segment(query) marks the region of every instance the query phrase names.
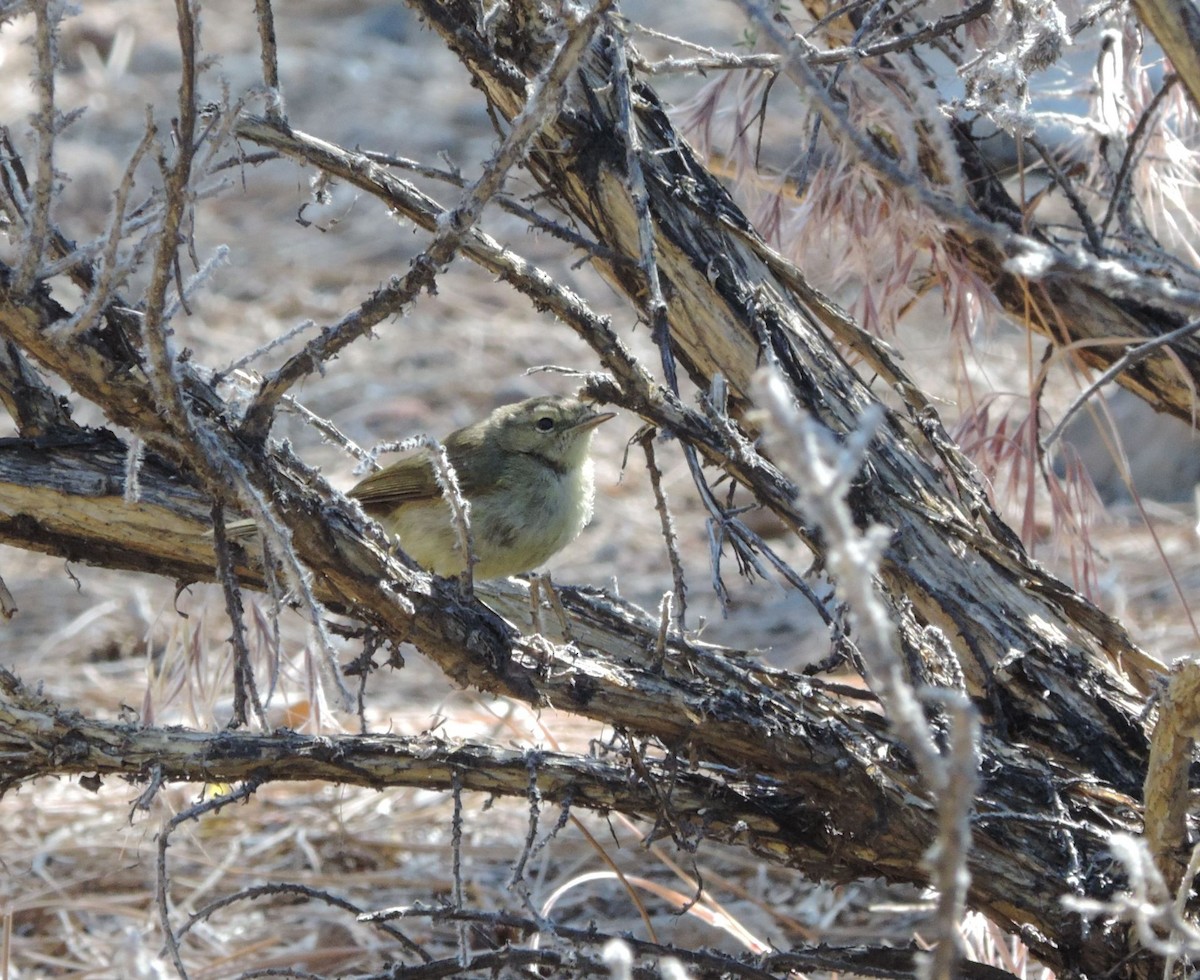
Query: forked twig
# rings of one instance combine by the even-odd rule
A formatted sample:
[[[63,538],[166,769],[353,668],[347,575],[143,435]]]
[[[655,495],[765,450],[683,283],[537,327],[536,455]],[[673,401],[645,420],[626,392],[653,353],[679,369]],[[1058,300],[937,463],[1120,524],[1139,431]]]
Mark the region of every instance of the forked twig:
[[[457,205],[440,217],[437,234],[423,252],[414,260],[408,273],[381,290],[287,361],[266,381],[246,415],[242,429],[251,440],[265,438],[279,400],[288,389],[325,363],[384,319],[399,312],[434,281],[441,269],[450,262],[467,238],[489,200],[498,193],[510,169],[523,159],[527,148],[555,111],[568,79],[605,11],[614,0],[599,0],[591,12],[568,26],[567,37],[532,86],[526,104],[493,157],[486,163],[480,176],[466,188]]]
[[[169,878],[167,870],[167,852],[173,832],[184,822],[197,819],[205,814],[219,810],[230,804],[248,800],[257,790],[260,783],[255,780],[248,780],[237,789],[189,807],[172,817],[159,832],[157,841],[156,864],[156,905],[165,945],[181,980],[187,980],[188,974],[183,962],[180,944],[181,933],[177,935],[170,923],[169,896]]]
[[[1048,452],[1062,435],[1069,423],[1099,389],[1113,380],[1126,370],[1145,359],[1157,349],[1200,329],[1200,318],[1195,318],[1182,326],[1131,348],[1095,379],[1076,397],[1051,431],[1042,442],[1042,452]],[[1122,343],[1120,339],[1113,343]]]
[[[1101,233],[1107,234],[1114,217],[1128,206],[1128,185],[1135,162],[1145,150],[1143,141],[1150,129],[1150,125],[1167,95],[1179,80],[1179,74],[1171,72],[1164,77],[1161,85],[1144,110],[1130,135],[1115,179],[1107,208],[1100,225]]]

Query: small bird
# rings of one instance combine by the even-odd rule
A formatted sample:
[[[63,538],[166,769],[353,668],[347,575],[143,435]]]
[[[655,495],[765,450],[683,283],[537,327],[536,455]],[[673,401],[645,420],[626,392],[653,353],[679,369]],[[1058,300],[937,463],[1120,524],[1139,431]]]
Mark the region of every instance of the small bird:
[[[541,396],[498,407],[487,418],[449,434],[442,442],[464,496],[470,503],[470,523],[475,553],[474,575],[481,579],[498,578],[534,570],[572,541],[592,518],[594,499],[593,463],[588,454],[594,428],[615,416],[612,412],[600,412],[576,397]],[[390,465],[358,482],[348,493],[399,542],[401,548],[425,569],[444,577],[460,574],[466,565],[459,538],[427,451]]]

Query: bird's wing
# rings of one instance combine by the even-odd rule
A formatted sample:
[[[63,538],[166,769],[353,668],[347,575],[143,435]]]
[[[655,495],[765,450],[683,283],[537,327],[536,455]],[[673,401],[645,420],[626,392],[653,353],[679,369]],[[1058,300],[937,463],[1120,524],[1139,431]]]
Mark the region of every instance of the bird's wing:
[[[422,457],[418,466],[416,460],[405,461],[407,465],[393,464],[364,478],[349,491],[348,495],[365,505],[394,506],[408,502],[427,499],[440,498],[441,492],[429,460]]]

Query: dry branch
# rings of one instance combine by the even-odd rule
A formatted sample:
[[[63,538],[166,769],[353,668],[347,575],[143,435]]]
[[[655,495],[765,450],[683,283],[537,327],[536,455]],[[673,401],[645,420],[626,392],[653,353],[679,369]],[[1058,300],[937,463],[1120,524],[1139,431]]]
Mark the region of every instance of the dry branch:
[[[1063,972],[1149,971],[1151,961],[1120,929],[1090,928],[1059,900],[1064,890],[1101,902],[1119,889],[1107,848],[1114,827],[1135,833],[1149,743],[1141,702],[1159,671],[1114,621],[1034,563],[995,511],[925,397],[878,345],[863,336],[766,245],[673,128],[652,89],[624,76],[613,53],[626,39],[609,24],[583,52],[566,107],[539,130],[525,163],[544,189],[604,246],[592,264],[641,311],[653,305],[666,365],[678,364],[703,391],[730,389],[709,414],[689,409],[631,356],[612,327],[542,273],[471,226],[443,239],[445,260],[457,249],[548,308],[591,345],[611,377],[589,379],[592,392],[630,408],[742,484],[820,555],[829,543],[797,501],[790,477],[757,450],[752,375],[768,362],[791,397],[837,439],[847,438],[878,401],[822,330],[828,326],[865,353],[907,403],[907,412],[884,413],[847,500],[855,524],[891,529],[874,590],[887,605],[915,689],[928,677],[959,677],[981,715],[980,784],[969,833],[963,819],[954,830],[972,845],[970,905],[1024,936],[1041,959]],[[0,279],[3,401],[31,437],[63,425],[31,365],[57,377],[146,444],[135,452],[108,432],[0,442],[0,540],[18,546],[188,582],[215,577],[214,539],[205,536],[215,495],[253,509],[272,501],[315,602],[356,617],[396,643],[409,639],[458,683],[599,719],[662,747],[637,780],[629,774],[645,757],[601,761],[541,754],[538,788],[544,797],[643,815],[685,842],[710,835],[823,879],[929,880],[922,856],[938,834],[937,779],[923,779],[877,707],[843,700],[824,682],[769,669],[663,632],[659,621],[602,594],[563,590],[573,643],[557,645],[514,628],[524,591],[479,590],[487,605],[397,561],[361,514],[280,446],[262,447],[275,391],[249,437],[207,376],[156,339],[150,367],[144,363],[139,322],[114,295],[99,322],[64,341],[52,328],[72,318],[45,289],[19,290],[7,270]],[[0,788],[44,775],[93,773],[208,781],[314,778],[374,785],[433,785],[527,795],[531,757],[483,746],[373,737],[312,740],[293,735],[205,734],[97,723],[65,714],[0,676]],[[555,30],[535,3],[499,4],[482,26],[474,3],[414,0],[503,118],[517,119],[553,52]],[[362,187],[430,231],[448,213],[369,159],[292,130],[276,115],[233,122],[238,138],[293,156]],[[1095,287],[1058,277],[1047,285],[1058,305],[1079,310]],[[1174,407],[1177,377],[1147,361],[1143,384]],[[928,753],[943,752],[954,730],[930,709]],[[161,246],[154,310],[162,310],[174,230]],[[243,584],[262,588],[265,575],[246,554],[233,570]],[[82,263],[72,274],[91,284],[96,272]],[[182,208],[187,196],[177,181],[171,206]],[[65,239],[49,235],[55,255],[69,251]],[[999,277],[1002,258],[979,252]]]
[[[1200,14],[1195,5],[1187,0],[1135,0],[1134,5],[1140,19],[1150,30],[1170,59],[1173,66],[1183,80],[1194,107],[1200,112]]]
[[[681,771],[670,760],[648,764],[649,781],[631,780],[628,768],[621,760],[613,762],[548,751],[502,749],[490,744],[423,735],[304,736],[296,733],[206,732],[94,721],[62,709],[52,701],[32,694],[9,672],[0,667],[0,757],[5,764],[0,775],[0,792],[42,776],[118,776],[140,784],[154,777],[166,782],[232,784],[247,781],[320,781],[382,789],[401,786],[449,790],[457,777],[463,790],[520,797],[527,794],[531,770],[536,773],[537,787],[546,797],[603,812],[611,810],[655,820],[669,820],[680,833],[745,844],[769,856],[791,850],[802,824],[770,817],[756,800],[772,782],[752,779],[740,794],[731,784],[704,774]],[[670,812],[663,807],[663,788],[670,786]]]
[[[663,671],[657,665],[658,622],[604,596],[566,590],[562,596],[576,641],[572,647],[553,647],[521,637],[480,604],[463,604],[453,583],[410,574],[356,537],[352,524],[326,508],[320,544],[312,554],[300,504],[306,495],[298,486],[293,490],[295,541],[313,567],[321,598],[335,608],[354,599],[355,613],[393,638],[408,637],[459,683],[555,705],[655,739],[679,754],[717,767],[708,777],[741,772],[757,774],[745,799],[789,839],[782,849],[769,834],[760,853],[815,876],[851,879],[881,873],[898,880],[925,881],[920,855],[936,835],[936,810],[914,804],[924,790],[878,714],[841,704],[818,679],[803,679],[671,637]],[[131,506],[121,494],[124,456],[113,449],[52,452],[10,444],[0,455],[0,501],[33,482],[23,515],[0,524],[5,539],[62,555],[152,571],[185,581],[212,577],[211,540],[188,532],[205,513],[199,492],[179,493],[178,477],[148,459],[143,475],[143,502]],[[1010,749],[985,755],[983,788],[977,806],[971,904],[1014,928],[1032,922],[1055,943],[1077,929],[1077,918],[1053,900],[1066,876],[1085,872],[1104,855],[1109,826],[1136,830],[1133,799],[1060,777],[1058,765]],[[5,769],[27,778],[57,770],[64,753],[39,751],[30,759],[19,742],[10,742]],[[507,615],[529,607],[526,593],[480,593]],[[97,771],[100,752],[81,747],[70,772]],[[410,577],[404,594],[413,606],[402,606],[395,591]],[[123,768],[119,756],[108,760],[106,772]],[[152,553],[148,544],[161,538],[168,546]],[[1044,809],[1048,791],[1055,801],[1052,815]],[[166,737],[159,730],[149,729],[148,741]],[[1047,945],[1041,953],[1053,962],[1055,949]],[[258,584],[261,576],[248,572],[247,584]]]
[[[1092,733],[1106,745],[1105,757],[1083,761],[1089,750],[1074,737],[1076,759],[1132,792],[1139,784],[1146,742],[1137,718],[1142,702],[1137,687],[1114,671],[1114,662],[1152,678],[1156,669],[1116,624],[1032,562],[987,502],[967,461],[960,456],[931,412],[906,419],[890,413],[867,456],[867,473],[852,502],[860,520],[872,520],[895,531],[883,564],[885,594],[903,598],[895,612],[908,648],[922,651],[924,625],[938,626],[956,645],[971,692],[992,702],[993,724],[1033,737],[1047,717],[1043,689],[1055,692],[1044,748],[1051,756],[1063,749],[1061,729]],[[723,190],[678,138],[651,91],[638,88],[637,121],[644,145],[642,164],[652,196],[658,265],[669,295],[671,339],[680,362],[704,389],[718,373],[729,382],[735,413],[750,404],[750,379],[763,357],[777,364],[798,402],[837,435],[853,431],[864,408],[876,400],[813,323],[813,318],[752,248],[753,235]],[[562,116],[530,161],[535,176],[603,240],[636,260],[640,253],[636,211],[620,170],[625,148],[605,143],[606,135],[619,131],[615,108],[594,97],[588,114]],[[536,62],[537,51],[514,47],[492,51],[465,29],[467,11],[451,5],[421,8],[471,68],[495,106],[506,114],[519,108],[514,57]],[[805,537],[804,520],[786,496],[786,484],[772,488],[746,464],[736,474]],[[612,70],[600,45],[581,69],[581,86],[601,93]],[[596,264],[617,287],[638,298],[644,285],[637,277]],[[736,469],[746,455],[727,451],[724,464]],[[1108,705],[1106,723],[1096,718],[1095,698]],[[820,551],[818,535],[807,538]]]

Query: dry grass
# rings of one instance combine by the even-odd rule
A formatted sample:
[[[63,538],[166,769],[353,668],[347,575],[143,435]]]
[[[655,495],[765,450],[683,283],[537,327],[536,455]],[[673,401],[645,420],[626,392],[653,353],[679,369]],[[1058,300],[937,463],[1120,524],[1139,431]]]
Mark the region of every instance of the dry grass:
[[[156,838],[169,817],[227,787],[170,787],[156,795],[148,812],[133,807],[143,788],[111,781],[94,793],[67,781],[31,785],[0,799],[3,976],[171,976],[154,907]],[[124,575],[0,547],[0,567],[21,611],[0,629],[0,661],[59,700],[91,715],[214,727],[229,717],[229,629],[217,590],[195,585],[176,598],[172,582]],[[304,784],[264,786],[253,799],[177,829],[168,852],[173,922],[240,888],[285,882],[330,892],[366,910],[445,901],[452,891],[449,794],[413,790],[386,792]],[[307,206],[304,229],[294,219],[311,200],[310,174],[284,162],[236,173],[232,188],[200,210],[196,241],[202,259],[219,243],[231,245],[231,261],[197,302],[180,338],[202,362],[219,367],[306,319],[326,324],[406,264],[421,242],[372,203],[337,187],[325,206]],[[544,363],[593,367],[588,349],[507,290],[458,263],[409,315],[350,351],[298,396],[363,446],[425,430],[440,435],[504,402],[570,383],[523,372]],[[494,134],[454,59],[402,11],[359,3],[301,3],[280,11],[282,66],[292,124],[348,145],[367,145],[436,163],[441,151],[466,169],[488,152]],[[140,0],[85,6],[63,31],[62,105],[88,107],[60,142],[59,167],[73,175],[59,219],[81,239],[101,232],[112,186],[137,140],[142,115],[129,105],[170,106],[176,84],[172,9]],[[282,893],[239,902],[194,927],[184,944],[192,977],[219,977],[271,966],[334,974],[375,969],[404,952],[387,933],[323,902]],[[653,606],[671,582],[647,479],[638,460],[622,475],[623,443],[637,426],[626,421],[604,427],[597,439],[598,514],[592,528],[554,565],[556,579],[619,586],[623,593]],[[585,748],[599,726],[460,693],[411,650],[405,670],[372,677],[369,719],[372,729]],[[469,797],[464,803],[463,875],[470,907],[524,910],[505,886],[527,831],[527,803]],[[755,933],[784,943],[811,917],[833,918],[810,887],[730,853],[715,863],[731,880],[721,899]],[[206,97],[219,98],[221,77],[238,93],[258,76],[250,7],[214,1],[203,8],[204,45],[221,60],[207,76]],[[683,463],[669,447],[659,455],[683,535],[699,613],[721,618],[706,598],[706,538]],[[583,872],[607,866],[573,823],[543,850],[529,876],[535,904]],[[298,616],[283,614],[278,623],[283,662],[270,720],[304,728],[306,631]],[[631,899],[612,881],[570,886],[555,909],[562,920],[642,928]],[[490,229],[625,321],[606,289],[566,264],[555,246],[495,217]],[[6,27],[0,76],[0,119],[19,123],[32,109],[28,50],[13,43],[24,25]],[[669,882],[673,873],[649,861],[630,830],[580,815],[618,867]],[[353,462],[291,417],[275,428],[342,485],[353,483]],[[645,897],[660,938],[721,946],[721,932],[674,916],[661,900]],[[454,955],[456,930],[418,920],[401,927],[437,955]],[[727,629],[746,632],[761,590],[743,588]],[[810,907],[779,918],[772,910],[797,900],[797,887]],[[270,639],[272,627],[266,612],[250,620],[259,639]],[[496,938],[480,932],[471,944],[484,949]]]
[[[153,903],[156,839],[166,819],[224,787],[169,787],[155,796],[149,812],[133,808],[143,788],[111,781],[94,793],[67,781],[39,783],[0,798],[0,913],[3,930],[0,976],[156,977],[170,974]],[[82,713],[211,727],[228,714],[228,628],[215,590],[195,586],[176,598],[173,585],[0,548],[0,567],[21,611],[0,628],[0,662]],[[258,885],[289,883],[330,892],[364,910],[445,901],[453,890],[449,794],[297,784],[264,786],[253,799],[179,828],[169,849],[170,901],[175,923],[223,895]],[[368,201],[335,187],[329,204],[310,207],[310,177],[292,164],[275,163],[234,174],[230,190],[202,209],[197,239],[202,260],[218,242],[230,244],[233,259],[195,306],[181,340],[205,363],[221,366],[305,319],[329,323],[390,275],[405,268],[421,241]],[[522,372],[545,362],[592,368],[590,352],[499,285],[458,263],[408,316],[350,351],[298,396],[364,446],[423,430],[440,435],[501,403],[566,383]],[[300,0],[279,9],[284,82],[292,124],[349,146],[360,144],[434,162],[441,151],[469,169],[494,140],[485,115],[452,56],[401,11],[360,2]],[[170,106],[176,81],[171,8],[150,0],[85,4],[63,33],[62,105],[88,107],[61,140],[59,167],[72,176],[59,219],[79,238],[100,233],[113,185],[140,135],[142,103]],[[184,945],[193,978],[234,976],[250,968],[283,967],[329,974],[376,970],[402,952],[394,938],[343,909],[284,893],[239,902],[196,925]],[[783,947],[802,939],[907,938],[928,909],[906,892],[904,907],[878,905],[888,892],[874,883],[834,890],[708,845],[694,860],[709,892],[748,933]],[[601,428],[596,443],[599,495],[596,522],[553,568],[558,580],[618,586],[625,595],[652,607],[672,583],[648,484],[639,459],[621,474],[623,443],[637,427],[630,419]],[[404,670],[372,677],[369,720],[373,729],[581,747],[606,733],[576,718],[458,693],[414,653]],[[691,623],[713,620],[706,637],[732,638],[788,664],[825,650],[801,603],[774,586],[737,585],[729,618],[723,620],[707,590],[707,537],[683,462],[668,444],[658,454],[680,531],[692,597]],[[1112,525],[1098,539],[1108,561],[1100,592],[1161,657],[1192,648],[1195,640],[1137,529]],[[570,823],[539,855],[528,875],[534,905],[574,881],[555,908],[559,920],[645,934],[631,897],[612,881],[579,882],[579,875],[608,865],[579,827]],[[526,802],[467,799],[462,854],[469,906],[523,910],[506,884],[528,829]],[[219,98],[221,76],[239,93],[259,76],[250,4],[214,0],[204,5],[204,45],[221,59],[206,81],[207,96]],[[493,216],[488,226],[614,316],[635,348],[646,351],[650,340],[595,280],[569,266],[555,246]],[[615,866],[693,892],[622,823],[580,817]],[[278,622],[284,661],[272,721],[304,725],[305,629],[286,614]],[[0,34],[0,120],[19,124],[33,105],[20,21]],[[721,931],[644,896],[660,940],[735,948]],[[344,486],[352,483],[352,463],[292,418],[275,430]],[[1199,575],[1189,518],[1166,523],[1162,535],[1190,591]],[[453,955],[460,939],[453,929],[418,918],[400,927],[438,955]],[[1002,335],[993,339],[991,364],[1006,381],[1019,374],[1023,351]],[[736,37],[729,5],[708,3],[711,40]],[[943,349],[944,322],[908,340],[911,350]],[[501,937],[478,931],[469,940],[481,949]],[[265,645],[274,628],[263,612],[259,635]],[[941,371],[951,367],[943,357],[921,360]],[[690,856],[670,855],[691,873]],[[688,32],[699,19],[689,3]]]

